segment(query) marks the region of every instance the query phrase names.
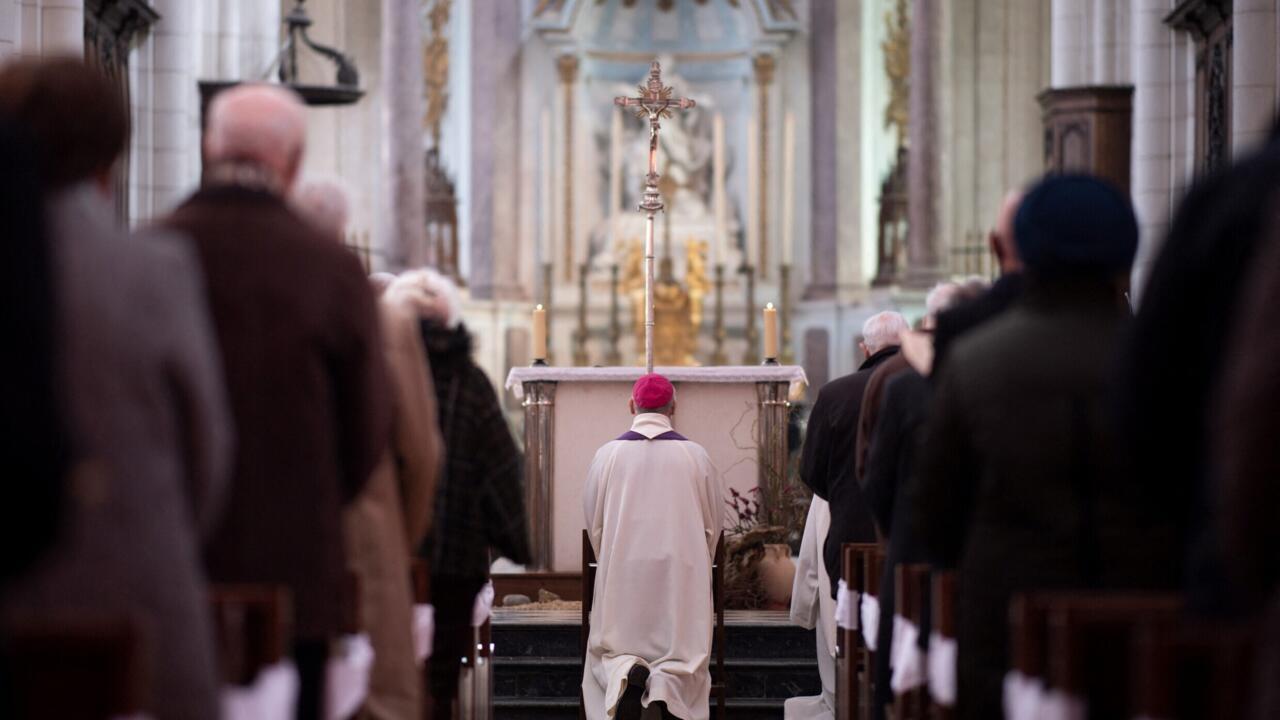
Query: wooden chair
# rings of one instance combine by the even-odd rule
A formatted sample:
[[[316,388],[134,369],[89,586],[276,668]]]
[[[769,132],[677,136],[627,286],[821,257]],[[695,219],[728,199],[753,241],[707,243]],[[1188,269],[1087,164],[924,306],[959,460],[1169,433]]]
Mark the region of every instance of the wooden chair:
[[[1133,679],[1132,716],[1178,720],[1213,717],[1238,718],[1247,716],[1251,682],[1254,677],[1253,666],[1257,628],[1246,625],[1226,625],[1202,623],[1172,627],[1163,622],[1140,622],[1135,632],[1130,674]]]
[[[711,693],[716,705],[716,717],[720,720],[725,720],[727,711],[727,694],[728,678],[725,668],[724,553],[724,532],[718,539],[712,565],[712,594],[715,623],[713,628],[712,647],[713,660]],[[590,615],[594,602],[594,589],[598,563],[590,538],[589,531],[584,529],[582,535],[582,594],[580,648],[585,664],[590,632]],[[580,692],[580,717],[585,719],[585,701]]]
[[[838,627],[836,649],[836,720],[853,720],[861,715],[863,696],[860,692],[859,672],[865,675],[868,667],[865,663],[865,648],[860,630],[856,627],[851,629]],[[866,589],[863,557],[868,553],[874,553],[876,547],[874,543],[844,543],[841,549],[841,559],[842,575],[851,590],[861,593]],[[859,608],[854,608],[855,616]],[[860,617],[856,624],[860,626]]]
[[[886,556],[884,548],[878,544],[874,544],[870,550],[862,554],[862,595],[879,598],[881,582]],[[866,720],[870,720],[872,714],[871,710],[874,700],[874,661],[876,652],[888,652],[890,648],[878,648],[874,653],[863,642],[861,663],[863,670],[860,676],[859,692],[861,701],[860,716]],[[879,628],[869,628],[870,633],[877,633]],[[881,607],[881,613],[886,610]]]
[[[1056,598],[1048,605],[1049,642],[1048,687],[1084,700],[1091,718],[1130,717],[1128,706],[1132,693],[1129,665],[1137,627],[1142,623],[1157,623],[1173,626],[1182,611],[1183,601],[1179,595],[1109,593],[1100,595]]]
[[[929,605],[928,600],[930,580],[930,567],[923,564],[898,564],[894,570],[896,613],[913,624],[921,633],[928,631],[930,623],[925,621],[925,614]],[[928,717],[929,701],[927,682],[895,697],[896,708],[895,717],[899,720],[923,720]],[[922,654],[919,660],[921,677],[926,678],[925,658]],[[880,650],[888,652],[889,647]]]
[[[149,657],[138,628],[125,616],[85,614],[21,617],[6,627],[2,653],[6,682],[10,687],[10,710],[15,718],[56,718],[70,720],[99,720],[103,718],[139,715],[145,712],[149,697]]]
[[[431,604],[431,582],[429,566],[426,561],[415,557],[410,564],[410,579],[414,605]],[[423,662],[420,675],[422,692],[422,720],[432,720],[434,713],[434,702],[431,690],[431,658],[429,657]]]
[[[291,653],[293,630],[293,605],[290,591],[284,586],[244,584],[214,584],[210,590],[215,636],[221,674],[224,684],[244,686],[251,684],[262,669],[279,662]]]
[[[462,660],[457,700],[454,705],[454,720],[490,720],[493,716],[492,647],[491,620],[487,618],[483,625],[474,629],[473,640],[466,655]]]
[[[341,635],[354,635],[363,632],[361,596],[361,584],[359,576],[354,571],[348,571],[344,577],[341,592],[340,604],[341,612],[341,625],[339,631]]]
[[[931,603],[932,630],[945,638],[953,640],[957,637],[957,619],[958,615],[957,592],[958,574],[954,571],[933,571],[932,576]],[[954,715],[954,707],[942,704],[930,696],[931,716],[935,720],[950,720]]]

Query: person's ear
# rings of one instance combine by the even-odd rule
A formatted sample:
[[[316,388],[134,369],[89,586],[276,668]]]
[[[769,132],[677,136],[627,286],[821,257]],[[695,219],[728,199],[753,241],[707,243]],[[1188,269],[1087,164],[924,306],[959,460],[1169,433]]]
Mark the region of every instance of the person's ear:
[[[637,414],[637,411],[635,403],[634,398],[628,400],[628,406],[630,414],[635,415]]]
[[[1004,246],[999,235],[993,231],[988,234],[988,242],[990,250],[995,258],[997,267],[1003,268],[1005,263],[1005,253]]]
[[[670,405],[669,417],[673,416],[676,412],[677,406],[677,401],[673,398]]]

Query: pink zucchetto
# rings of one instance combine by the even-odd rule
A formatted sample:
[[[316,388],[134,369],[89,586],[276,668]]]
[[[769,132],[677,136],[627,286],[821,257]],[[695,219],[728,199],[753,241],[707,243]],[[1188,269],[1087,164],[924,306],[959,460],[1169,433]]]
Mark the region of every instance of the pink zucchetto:
[[[658,373],[652,373],[640,377],[633,386],[632,397],[637,408],[646,410],[662,408],[669,404],[674,397],[674,387],[668,379]]]

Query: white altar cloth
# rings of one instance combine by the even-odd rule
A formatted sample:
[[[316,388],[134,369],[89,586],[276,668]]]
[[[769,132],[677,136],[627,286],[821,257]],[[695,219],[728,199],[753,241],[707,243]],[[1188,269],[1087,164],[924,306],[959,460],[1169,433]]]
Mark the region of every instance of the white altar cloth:
[[[645,371],[640,367],[513,367],[505,387],[517,397],[523,397],[526,382],[554,382],[555,387],[551,410],[552,423],[550,496],[550,512],[540,520],[550,524],[551,570],[558,572],[577,572],[581,569],[582,490],[591,460],[599,447],[630,429],[632,419],[626,407],[632,385]],[[757,453],[760,410],[758,383],[786,383],[796,390],[807,378],[799,366],[728,366],[703,368],[661,367],[655,369],[676,384],[678,408],[672,422],[676,431],[705,447],[727,491],[731,488],[745,495],[758,485],[759,467]]]

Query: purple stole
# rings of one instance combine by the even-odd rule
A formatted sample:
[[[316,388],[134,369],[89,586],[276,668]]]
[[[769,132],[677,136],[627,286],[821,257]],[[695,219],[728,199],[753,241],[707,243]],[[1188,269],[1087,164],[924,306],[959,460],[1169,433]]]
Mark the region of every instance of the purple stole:
[[[671,440],[686,441],[686,438],[673,430],[667,431],[652,438],[648,438],[642,434],[632,430],[628,430],[616,439],[627,441],[646,440]]]

